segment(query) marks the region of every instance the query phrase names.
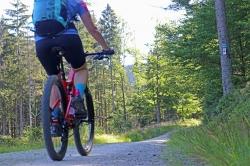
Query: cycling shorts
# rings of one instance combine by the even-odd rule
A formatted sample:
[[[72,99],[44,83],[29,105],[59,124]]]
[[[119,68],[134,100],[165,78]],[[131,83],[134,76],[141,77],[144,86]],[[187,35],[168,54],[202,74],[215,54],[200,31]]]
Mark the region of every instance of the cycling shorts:
[[[62,35],[54,37],[42,39],[43,40],[36,41],[36,54],[39,60],[46,71],[48,75],[55,75],[59,74],[59,69],[60,59],[52,50],[53,47],[62,47],[65,51],[66,52],[64,56],[67,61],[67,62],[71,64],[72,68],[76,69],[80,68],[84,64],[86,60],[83,53],[83,48],[81,40],[78,34],[62,34]]]

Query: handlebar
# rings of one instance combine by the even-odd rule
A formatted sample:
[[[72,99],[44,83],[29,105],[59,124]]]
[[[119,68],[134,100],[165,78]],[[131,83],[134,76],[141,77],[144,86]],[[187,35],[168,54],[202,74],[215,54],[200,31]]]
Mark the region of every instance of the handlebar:
[[[83,54],[86,56],[96,56],[92,59],[97,60],[101,60],[106,58],[109,59],[109,57],[115,53],[113,49],[109,49],[111,50],[104,50],[100,52],[89,53],[87,52]]]

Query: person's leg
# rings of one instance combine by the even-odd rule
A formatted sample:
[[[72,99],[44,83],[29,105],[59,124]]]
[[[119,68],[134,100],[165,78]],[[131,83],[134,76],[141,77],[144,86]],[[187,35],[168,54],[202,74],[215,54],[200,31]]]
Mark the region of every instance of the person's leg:
[[[54,56],[51,50],[53,46],[53,39],[45,39],[36,42],[36,54],[40,62],[44,68],[48,76],[49,75],[58,75],[59,72],[58,67],[60,60],[55,54]]]
[[[76,89],[80,92],[79,96],[75,96],[72,98],[71,105],[75,110],[77,110],[75,113],[75,117],[80,118],[86,118],[86,110],[84,106],[84,102],[83,97],[86,86],[88,76],[88,72],[87,67],[85,64],[85,56],[84,58],[82,43],[80,39],[79,35],[67,34],[64,35],[62,35],[57,38],[57,45],[62,47],[65,51],[65,55],[64,56],[66,60],[70,63],[75,72],[75,74],[74,81]]]
[[[74,82],[75,84],[76,89],[78,90],[81,96],[82,97],[83,97],[86,86],[88,79],[88,73],[87,64],[84,62],[86,61],[84,56],[83,51],[82,43],[79,36],[77,35],[64,35],[60,38],[63,39],[60,41],[66,41],[62,43],[66,51],[65,59],[70,63],[75,72]]]
[[[88,72],[87,65],[85,62],[84,65],[83,65],[79,68],[78,69],[74,69],[75,73],[74,81],[76,89],[78,90],[82,98],[84,94],[84,93],[88,80]]]
[[[60,93],[58,87],[54,85],[53,85],[51,90],[50,103],[50,108],[53,109],[56,107],[58,107],[58,101],[62,100],[61,99]]]
[[[40,62],[44,68],[48,76],[49,75],[58,75],[59,71],[57,65],[58,67],[59,62],[59,58],[55,55],[52,54],[51,49],[55,41],[52,40],[54,39],[45,39],[37,42],[36,43],[36,54]],[[60,100],[60,95],[56,86],[53,86],[51,91],[50,102],[50,108],[52,109],[55,107],[56,101]]]

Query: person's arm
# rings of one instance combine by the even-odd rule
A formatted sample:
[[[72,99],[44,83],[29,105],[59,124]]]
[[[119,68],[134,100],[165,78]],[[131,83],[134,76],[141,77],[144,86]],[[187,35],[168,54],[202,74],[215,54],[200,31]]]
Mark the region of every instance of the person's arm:
[[[83,23],[88,31],[93,37],[102,47],[104,50],[108,50],[109,48],[106,42],[101,34],[98,30],[96,26],[95,26],[93,22],[90,14],[88,10],[81,15],[81,19]]]

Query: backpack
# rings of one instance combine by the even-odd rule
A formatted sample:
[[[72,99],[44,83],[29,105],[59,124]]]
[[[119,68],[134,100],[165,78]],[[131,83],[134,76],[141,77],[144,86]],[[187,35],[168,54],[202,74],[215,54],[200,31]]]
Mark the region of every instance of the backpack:
[[[69,22],[67,18],[67,10],[66,8],[67,0],[34,0],[34,6],[32,18],[35,29],[35,33],[39,35],[40,36],[52,36],[57,34],[67,29]]]

